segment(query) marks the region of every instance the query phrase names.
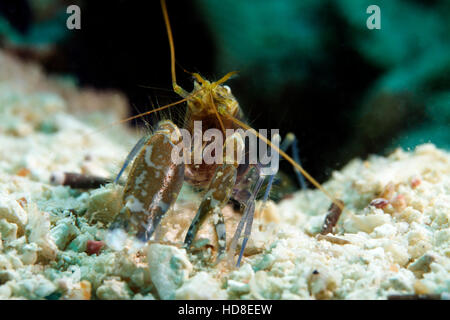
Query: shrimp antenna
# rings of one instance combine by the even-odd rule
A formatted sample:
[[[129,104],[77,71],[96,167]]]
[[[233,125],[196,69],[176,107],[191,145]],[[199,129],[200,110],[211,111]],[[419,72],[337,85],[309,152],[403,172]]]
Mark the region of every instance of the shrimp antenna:
[[[176,102],[165,105],[150,111],[139,114],[125,119],[114,122],[99,128],[93,132],[93,133],[102,131],[112,126],[119,124],[148,115],[152,113],[160,111],[175,105],[177,105],[187,101],[191,98],[191,95],[186,92],[176,83],[175,60],[175,54],[174,43],[166,4],[165,0],[160,0],[165,23],[169,41],[171,58],[171,68],[172,80],[173,88],[175,92],[184,98]],[[204,89],[200,89],[200,91]]]
[[[269,140],[263,136],[259,134],[256,130],[230,115],[224,112],[222,114],[238,125],[247,130],[251,130],[258,138],[262,140],[268,145],[275,150],[292,165],[304,175],[314,186],[320,190],[337,206],[342,210],[344,209],[343,204],[337,200],[323,188],[321,184],[314,179],[306,170],[282,150],[276,146]]]
[[[167,9],[166,2],[165,0],[160,0],[161,5],[165,23],[169,42],[171,59],[171,68],[172,82],[173,88],[175,92],[178,92],[180,88],[176,82],[175,60],[175,51],[173,37],[169,18]]]
[[[184,97],[187,95],[183,89],[176,83],[175,60],[175,51],[173,37],[169,18],[166,4],[166,0],[160,0],[163,14],[167,32],[170,47],[171,61],[172,84],[175,92]],[[210,93],[210,99],[219,122],[222,130],[225,134],[225,128],[222,120],[220,116],[214,103],[214,99]],[[230,72],[223,77],[218,81],[212,84],[214,87],[226,81],[233,75],[238,72]],[[192,73],[185,70],[184,71],[192,75],[196,78],[198,82],[204,85],[206,84],[205,80],[197,73]]]
[[[94,131],[86,135],[88,135],[96,133],[102,131],[111,127],[112,126],[127,122],[131,120],[135,119],[154,113],[168,108],[173,106],[178,105],[191,99],[193,94],[187,94],[186,97],[185,97],[180,100],[160,107],[146,112],[117,121],[101,127]],[[196,93],[203,91],[206,88],[200,88]],[[182,90],[184,89],[179,88]]]
[[[160,107],[140,114],[124,119],[117,121],[101,127],[94,131],[86,135],[90,135],[96,133],[97,133],[111,127],[112,126],[127,122],[131,120],[135,119],[154,113],[168,108],[172,106],[180,104],[187,101],[191,97],[187,97],[178,101]]]

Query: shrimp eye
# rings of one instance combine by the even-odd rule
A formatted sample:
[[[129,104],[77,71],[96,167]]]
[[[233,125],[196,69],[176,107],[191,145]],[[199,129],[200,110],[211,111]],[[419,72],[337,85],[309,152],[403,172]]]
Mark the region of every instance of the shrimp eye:
[[[231,94],[231,90],[229,86],[225,85],[222,87],[228,92],[226,93]]]

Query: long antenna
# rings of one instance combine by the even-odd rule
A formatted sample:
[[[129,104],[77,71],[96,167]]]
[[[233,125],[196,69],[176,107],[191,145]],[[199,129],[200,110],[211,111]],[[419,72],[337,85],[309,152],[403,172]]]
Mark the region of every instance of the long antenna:
[[[167,32],[170,48],[171,60],[171,64],[172,84],[174,89],[177,93],[177,90],[178,86],[176,82],[175,61],[175,53],[173,37],[169,18],[167,9],[166,2],[165,0],[160,0],[163,14]]]
[[[320,190],[337,206],[342,210],[344,210],[344,207],[342,203],[338,201],[322,187],[322,185],[318,182],[301,166],[282,150],[277,147],[269,140],[263,136],[259,134],[256,130],[239,120],[228,114],[224,112],[223,115],[227,117],[235,123],[247,130],[251,130],[254,134],[272,148],[274,149],[292,165],[302,173],[314,186]]]
[[[146,112],[124,119],[120,120],[104,126],[96,130],[90,134],[102,131],[112,126],[126,122],[155,112],[160,111],[175,105],[188,101],[192,97],[181,88],[176,82],[175,63],[175,56],[174,43],[166,4],[165,0],[160,0],[165,23],[170,47],[171,59],[171,66],[172,82],[174,91],[184,98],[176,102],[165,105],[150,111]]]
[[[135,119],[166,109],[172,106],[180,104],[190,99],[190,97],[187,97],[173,103],[168,104],[160,107],[140,114],[124,119],[117,121],[101,127],[86,135],[89,135],[100,132],[112,126],[116,125]]]

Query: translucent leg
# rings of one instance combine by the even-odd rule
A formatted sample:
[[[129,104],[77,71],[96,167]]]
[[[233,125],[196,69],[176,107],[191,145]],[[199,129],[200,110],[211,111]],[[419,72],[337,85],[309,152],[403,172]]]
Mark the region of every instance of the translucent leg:
[[[267,200],[269,196],[273,183],[275,176],[275,174],[269,176],[269,180],[266,189],[263,199],[262,207],[260,208],[264,208]],[[278,145],[281,139],[281,138],[279,134],[276,134],[273,139]],[[284,152],[286,147],[288,146],[284,146],[285,144],[284,142],[281,146],[281,148]],[[272,152],[276,152],[273,148],[271,151]]]
[[[246,218],[246,223],[244,232],[244,236],[236,266],[239,267],[243,256],[246,245],[250,236],[252,227],[254,214],[255,210],[255,201],[254,201],[248,205],[248,214]]]
[[[226,236],[224,220],[221,211],[231,197],[234,187],[236,183],[238,163],[240,159],[236,159],[228,155],[227,150],[230,146],[234,148],[231,150],[239,150],[241,155],[245,145],[243,139],[238,133],[234,134],[226,138],[224,145],[224,155],[225,163],[217,168],[213,178],[210,183],[197,213],[190,226],[185,239],[185,245],[189,248],[193,241],[201,225],[207,216],[214,214],[214,222],[218,238],[218,242],[219,248],[216,263],[221,259],[226,249]]]
[[[265,176],[260,176],[257,181],[253,190],[252,189],[252,194],[247,203],[245,209],[243,216],[240,221],[237,228],[230,245],[228,256],[228,260],[232,263],[234,259],[234,253],[236,249],[241,233],[245,225],[244,237],[239,256],[238,261],[236,266],[239,267],[249,236],[250,237],[253,220],[254,213],[255,209],[255,203],[256,197],[264,181]]]
[[[144,146],[146,142],[150,137],[150,135],[148,135],[141,138],[132,149],[127,156],[125,161],[117,176],[113,182],[117,184],[120,179],[120,178],[124,171],[130,163],[136,156],[140,149]]]
[[[263,199],[263,209],[265,205],[265,204],[268,199],[268,197],[270,193],[273,183],[275,176],[276,175],[273,175],[269,176],[268,184],[267,185]]]
[[[283,151],[285,151],[291,146],[294,161],[301,165],[300,157],[299,155],[298,140],[294,134],[292,133],[288,133],[280,147]],[[303,191],[307,188],[305,179],[301,172],[294,168],[294,170],[296,173],[297,179]]]
[[[221,211],[228,201],[231,195],[236,178],[236,166],[229,164],[225,164],[218,168],[212,181],[211,182],[199,208],[189,228],[184,241],[186,248],[190,247],[200,227],[209,215],[214,215],[214,223],[218,238],[219,249],[216,261],[218,262],[222,257],[226,248],[226,236],[224,219]]]
[[[233,261],[234,253],[236,249],[239,238],[245,225],[244,237],[236,266],[239,267],[242,259],[245,248],[251,233],[255,208],[255,203],[256,197],[263,183],[265,176],[260,176],[247,203],[246,208],[234,235],[230,246],[229,255],[229,261]],[[300,164],[297,140],[294,134],[289,133],[283,142],[280,147],[284,151],[291,146],[292,146],[294,160]],[[274,181],[275,175],[271,175],[269,178],[265,193],[263,199],[262,208],[264,208]],[[303,176],[297,169],[296,171],[297,177],[302,188],[302,189],[306,189],[306,184]],[[272,139],[281,139],[279,134]],[[273,148],[271,152],[277,152]]]

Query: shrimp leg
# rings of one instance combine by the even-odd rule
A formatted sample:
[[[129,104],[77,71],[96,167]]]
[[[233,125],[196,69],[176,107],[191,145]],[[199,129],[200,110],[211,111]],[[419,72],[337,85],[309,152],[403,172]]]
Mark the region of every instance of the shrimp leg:
[[[189,228],[186,236],[184,242],[187,248],[190,247],[200,227],[204,222],[206,217],[213,214],[215,228],[218,238],[219,248],[216,263],[220,261],[224,254],[226,249],[226,233],[224,219],[221,211],[231,197],[236,180],[238,163],[237,159],[226,159],[224,164],[218,167],[198,210]],[[240,134],[233,134],[225,140],[224,158],[226,158],[226,150],[230,143],[234,143],[237,144],[237,148],[244,149],[244,143]]]
[[[290,146],[292,149],[292,153],[294,161],[301,165],[299,151],[298,144],[298,140],[294,134],[292,133],[288,133],[280,147],[281,150],[286,151]],[[294,168],[297,178],[302,190],[306,190],[307,188],[306,182],[304,177],[298,169]]]

